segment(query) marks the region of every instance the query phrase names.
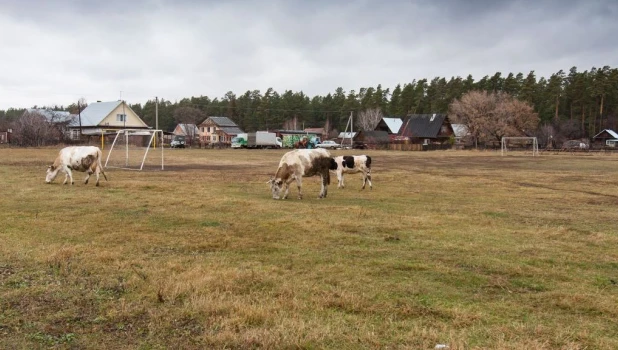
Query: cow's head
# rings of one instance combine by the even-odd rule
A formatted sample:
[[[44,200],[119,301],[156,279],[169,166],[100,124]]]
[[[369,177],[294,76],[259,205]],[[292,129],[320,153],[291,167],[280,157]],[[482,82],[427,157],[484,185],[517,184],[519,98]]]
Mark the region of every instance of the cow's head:
[[[277,200],[280,199],[281,193],[281,191],[283,187],[283,180],[281,179],[275,179],[272,175],[270,179],[267,183],[270,185],[272,194],[272,198]]]
[[[59,167],[54,167],[56,166],[52,165],[47,168],[47,169],[45,182],[49,184],[55,179],[58,173],[59,169]]]
[[[331,170],[337,170],[338,166],[338,165],[334,158],[330,157],[332,158],[328,158],[330,159],[330,163],[329,168]]]

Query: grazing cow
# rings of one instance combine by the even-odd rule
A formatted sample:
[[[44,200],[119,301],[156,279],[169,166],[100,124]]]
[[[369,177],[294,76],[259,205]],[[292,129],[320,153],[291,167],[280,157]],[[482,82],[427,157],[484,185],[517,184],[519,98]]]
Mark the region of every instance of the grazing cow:
[[[343,174],[351,174],[355,173],[362,172],[363,176],[363,184],[362,189],[364,189],[367,182],[369,183],[370,189],[372,189],[371,174],[371,157],[364,155],[360,155],[356,156],[339,156],[334,158],[337,165],[336,172],[338,180],[338,188],[345,188],[344,183]]]
[[[318,198],[325,198],[327,195],[327,187],[330,182],[330,175],[329,170],[334,170],[337,166],[334,161],[329,152],[323,149],[300,149],[287,152],[281,159],[276,174],[267,182],[271,187],[272,195],[273,199],[280,199],[282,190],[285,185],[285,191],[281,199],[286,199],[289,192],[289,184],[296,179],[298,190],[298,199],[302,199],[302,193],[301,189],[302,183],[302,177],[309,177],[317,175],[321,176],[322,182],[321,190]]]
[[[71,170],[88,173],[83,184],[88,184],[89,176],[94,173],[96,176],[96,186],[99,186],[99,174],[102,173],[106,181],[108,180],[101,164],[102,152],[98,147],[92,146],[70,146],[62,149],[52,165],[47,168],[46,183],[51,183],[56,177],[61,170],[65,173],[65,179],[63,184],[67,184],[69,178],[72,186],[74,183]]]

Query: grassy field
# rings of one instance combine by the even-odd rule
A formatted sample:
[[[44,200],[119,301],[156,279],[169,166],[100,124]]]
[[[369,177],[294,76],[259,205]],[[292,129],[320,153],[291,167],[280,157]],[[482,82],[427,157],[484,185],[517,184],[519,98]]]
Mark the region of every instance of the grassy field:
[[[45,168],[53,161],[58,149],[9,149],[0,149],[0,349],[64,348],[151,349],[227,348],[326,349],[431,349],[441,343],[452,349],[618,349],[618,160],[617,155],[561,154],[500,156],[499,152],[409,152],[367,151],[373,158],[373,190],[360,191],[360,175],[347,175],[345,189],[337,190],[334,177],[326,199],[318,199],[319,177],[304,179],[304,200],[298,201],[294,186],[287,201],[272,201],[266,181],[275,171],[283,150],[166,150],[166,170],[139,172],[107,168],[109,182],[83,184],[84,173],[77,173],[75,186],[62,186],[63,175],[50,185],[44,184]]]

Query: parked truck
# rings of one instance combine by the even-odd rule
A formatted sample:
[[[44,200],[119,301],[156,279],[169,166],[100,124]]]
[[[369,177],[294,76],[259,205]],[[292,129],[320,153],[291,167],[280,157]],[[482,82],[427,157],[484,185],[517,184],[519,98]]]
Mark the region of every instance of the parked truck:
[[[282,140],[275,133],[262,131],[259,131],[254,133],[239,134],[231,140],[231,148],[282,148]]]
[[[248,138],[247,133],[243,133],[239,134],[231,140],[231,148],[247,148],[247,140]]]
[[[282,141],[275,133],[269,132],[259,132],[254,133],[247,133],[247,148],[282,148]]]

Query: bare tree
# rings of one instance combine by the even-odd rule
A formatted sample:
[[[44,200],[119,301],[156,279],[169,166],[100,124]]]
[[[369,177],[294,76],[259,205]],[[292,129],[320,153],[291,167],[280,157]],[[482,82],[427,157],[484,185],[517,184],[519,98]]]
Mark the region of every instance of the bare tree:
[[[503,92],[491,93],[484,91],[472,91],[460,97],[462,99],[455,99],[449,107],[449,113],[455,121],[456,119],[467,126],[470,133],[474,136],[477,141],[485,142],[490,141],[500,141],[502,137],[509,136],[527,136],[531,135],[535,132],[539,122],[539,116],[528,103],[518,100]]]
[[[374,130],[377,125],[383,117],[383,114],[380,108],[373,108],[371,109],[367,109],[360,112],[356,119],[356,126],[360,129],[364,131],[369,131]]]
[[[192,146],[198,135],[197,126],[201,122],[206,119],[206,114],[200,110],[196,108],[190,107],[179,107],[174,110],[173,116],[175,120],[180,124],[185,124],[183,129],[188,140],[190,146]]]
[[[62,132],[43,116],[38,113],[26,112],[13,123],[13,143],[19,146],[33,146],[38,147],[58,142],[63,137]]]

